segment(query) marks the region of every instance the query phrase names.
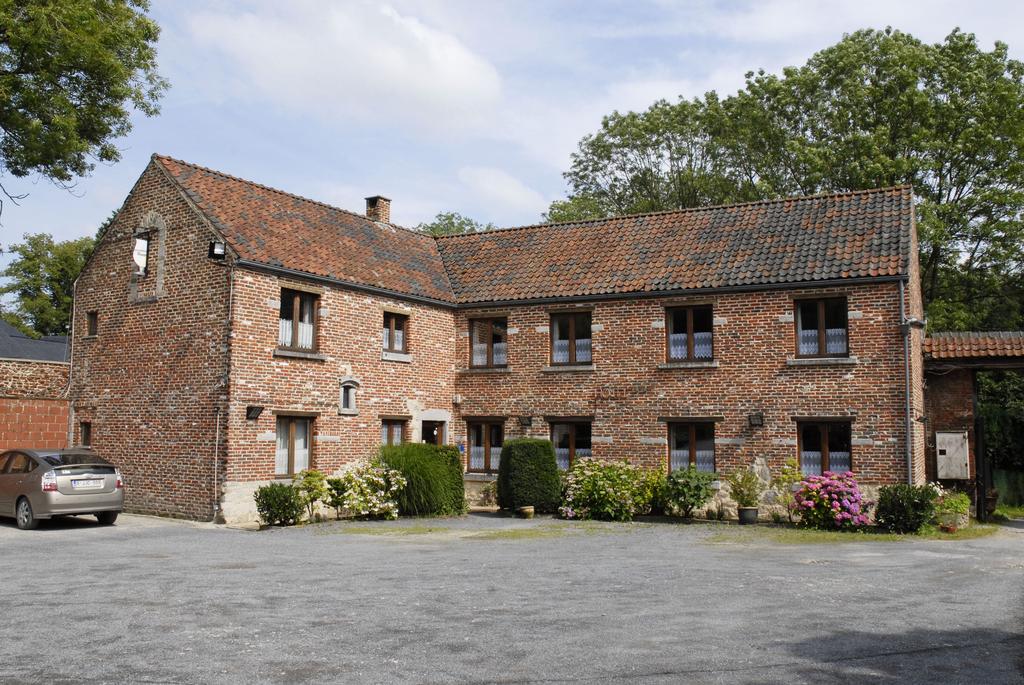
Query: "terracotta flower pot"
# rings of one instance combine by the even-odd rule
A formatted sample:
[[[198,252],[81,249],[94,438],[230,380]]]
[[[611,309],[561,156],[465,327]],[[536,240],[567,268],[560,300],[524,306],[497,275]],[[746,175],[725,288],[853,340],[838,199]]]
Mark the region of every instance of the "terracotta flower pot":
[[[756,524],[758,519],[758,507],[738,507],[738,517],[740,525],[745,525]]]
[[[528,519],[534,518],[534,506],[521,506],[516,509],[516,515],[521,518]]]

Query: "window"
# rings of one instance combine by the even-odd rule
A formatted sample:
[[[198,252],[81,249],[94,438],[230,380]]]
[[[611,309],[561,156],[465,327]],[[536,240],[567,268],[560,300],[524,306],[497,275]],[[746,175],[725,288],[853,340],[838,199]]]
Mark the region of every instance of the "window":
[[[679,469],[686,469],[693,465],[698,471],[715,472],[714,437],[714,423],[670,423],[668,427],[669,433],[669,452],[670,472]]]
[[[288,416],[277,416],[277,432],[275,473],[279,476],[290,476],[310,468],[311,421],[309,418]]]
[[[798,438],[801,469],[803,475],[821,475],[825,470],[840,473],[852,470],[851,447],[851,425],[847,422],[799,422],[798,427]]]
[[[713,356],[713,323],[712,306],[673,308],[666,310],[667,356],[669,361],[694,360],[711,360]]]
[[[468,431],[469,453],[468,470],[479,472],[498,472],[503,442],[503,422],[497,421],[467,422]]]
[[[396,445],[404,442],[406,420],[383,420],[381,427],[381,444],[386,445]]]
[[[407,352],[407,331],[409,316],[389,312],[385,312],[383,319],[383,350],[388,352],[403,353]]]
[[[503,367],[507,365],[507,318],[494,318],[492,319],[478,319],[470,321],[471,349],[471,355],[470,366],[475,367]]]
[[[845,297],[824,299],[796,301],[797,357],[844,357],[848,355],[847,305]]]
[[[7,464],[6,473],[13,474],[21,474],[28,473],[36,468],[36,464],[33,459],[22,453],[14,453],[9,459]]]
[[[340,397],[340,407],[343,412],[350,413],[354,413],[357,411],[356,402],[356,396],[359,383],[354,380],[342,381]]]
[[[565,470],[571,467],[577,458],[591,457],[591,422],[572,422],[570,423],[553,423],[551,427],[552,440],[554,444],[557,462],[560,469]]]
[[[443,445],[446,443],[446,423],[442,421],[422,421],[421,426],[421,441],[428,444]]]
[[[562,364],[588,364],[592,362],[591,330],[591,312],[573,314],[552,314],[551,319],[551,361],[553,365]]]
[[[84,422],[80,422],[80,446],[90,447],[92,443],[92,431],[91,422]]]
[[[98,312],[93,311],[87,313],[87,336],[98,336]]]
[[[317,310],[319,298],[315,294],[289,290],[282,290],[281,299],[279,327],[279,347],[293,350],[312,351],[316,349],[316,324]]]
[[[134,274],[142,276],[148,274],[148,259],[150,243],[150,234],[146,232],[135,234],[135,238],[132,256],[134,265]]]

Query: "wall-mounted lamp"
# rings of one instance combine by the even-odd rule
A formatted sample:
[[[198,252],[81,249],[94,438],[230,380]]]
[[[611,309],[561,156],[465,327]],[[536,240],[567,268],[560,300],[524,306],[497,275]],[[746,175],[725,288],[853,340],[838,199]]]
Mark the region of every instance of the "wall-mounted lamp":
[[[530,427],[532,424],[532,416],[519,416],[518,421],[521,427]]]
[[[225,259],[226,253],[226,246],[224,242],[216,241],[211,241],[209,244],[209,250],[208,257],[221,260]]]
[[[748,425],[750,428],[763,427],[764,423],[764,417],[763,413],[748,414]]]
[[[258,420],[264,410],[264,406],[250,405],[246,407],[246,420]]]

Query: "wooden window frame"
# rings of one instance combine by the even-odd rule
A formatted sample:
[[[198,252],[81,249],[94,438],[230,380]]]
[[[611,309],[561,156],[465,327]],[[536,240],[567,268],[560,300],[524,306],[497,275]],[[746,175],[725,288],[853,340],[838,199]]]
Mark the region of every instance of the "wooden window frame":
[[[471,452],[467,452],[466,467],[467,472],[476,473],[496,473],[497,470],[491,468],[491,458],[490,429],[495,426],[499,427],[502,433],[502,447],[504,443],[504,420],[495,420],[491,421],[479,420],[467,420],[467,441],[468,449],[472,450],[471,437],[472,431],[475,426],[480,426],[483,432],[484,452],[484,469],[474,469],[470,466],[471,462]]]
[[[571,470],[576,460],[576,447],[577,427],[581,425],[589,425],[591,429],[591,452],[593,449],[593,421],[580,420],[574,421],[566,420],[562,420],[551,423],[549,434],[551,441],[554,447],[554,434],[556,426],[564,425],[572,427],[569,433],[569,459],[566,471]]]
[[[793,303],[795,348],[797,358],[848,358],[850,354],[849,305],[847,296],[825,296],[794,299]],[[827,303],[831,301],[841,301],[844,307],[845,317],[844,327],[846,331],[846,350],[841,353],[827,353],[826,334],[826,319],[825,315]],[[800,306],[816,302],[818,317],[818,354],[801,354],[800,349],[800,341],[801,321]]]
[[[508,366],[508,356],[507,352],[508,340],[508,321],[507,317],[480,317],[469,319],[469,362],[471,368],[504,368]],[[474,326],[477,324],[487,324],[487,334],[486,347],[487,349],[486,360],[484,364],[473,364]],[[494,327],[495,322],[504,322],[505,327],[506,345],[506,362],[503,364],[497,364],[493,363]]]
[[[696,431],[698,426],[705,426],[710,427],[712,436],[713,466],[711,473],[717,473],[717,451],[714,444],[715,428],[715,423],[710,421],[672,421],[667,423],[667,432],[668,442],[666,454],[668,467],[668,471],[671,475],[672,470],[671,459],[671,454],[673,447],[672,435],[674,427],[684,427],[688,428],[689,450],[688,465],[695,468],[697,464],[697,460]]]
[[[92,421],[79,421],[79,445],[83,447],[92,447]]]
[[[309,453],[308,462],[306,469],[311,470],[315,468],[314,453],[313,447],[314,441],[313,431],[314,425],[314,417],[307,415],[277,414],[275,425],[275,452],[277,447],[276,438],[277,423],[284,421],[288,422],[288,473],[275,473],[275,479],[290,478],[296,476],[295,465],[295,450],[296,422],[301,421],[307,422],[307,436]]]
[[[389,446],[399,444],[403,444],[407,442],[407,428],[408,420],[404,419],[381,419],[381,427],[387,426],[387,442],[383,442],[380,444]],[[401,429],[400,434],[400,441],[396,443],[391,442],[392,433],[390,427],[396,424],[400,425]]]
[[[691,305],[666,307],[665,314],[665,353],[667,362],[684,361],[712,361],[715,355],[714,332],[714,312],[713,305],[706,304],[702,305]],[[697,359],[694,355],[695,344],[694,339],[694,312],[699,309],[706,309],[710,311],[712,319],[711,333],[712,337],[712,352],[710,357]],[[672,321],[674,316],[686,312],[686,323],[687,349],[685,357],[673,357],[671,353],[671,347]]]
[[[798,464],[802,464],[803,442],[803,427],[808,426],[817,426],[821,435],[821,474],[831,470],[829,455],[829,428],[835,426],[845,426],[850,435],[850,471],[854,471],[854,455],[852,435],[852,421],[836,419],[837,420],[800,420],[796,422],[797,430],[797,456]]]
[[[593,314],[589,311],[578,311],[574,312],[555,312],[550,314],[549,325],[549,361],[552,366],[572,366],[581,364],[576,360],[576,338],[575,331],[576,317],[585,315],[590,317],[591,341],[593,341]],[[556,362],[554,358],[555,336],[555,319],[559,317],[568,317],[568,360],[564,362]],[[591,342],[591,359],[583,364],[593,364],[593,342]]]
[[[282,288],[281,293],[282,303],[286,296],[292,297],[292,345],[288,346],[280,344],[280,336],[278,333],[278,349],[297,352],[314,353],[318,351],[319,345],[319,322],[320,294],[288,288]],[[312,299],[312,342],[310,348],[302,347],[297,344],[299,337],[299,325],[301,321],[301,305],[303,297]]]
[[[387,346],[382,339],[382,348],[384,352],[389,352],[403,354],[408,353],[409,342],[410,314],[387,311],[383,311],[383,328],[389,330]],[[394,346],[395,337],[395,332],[398,327],[395,321],[400,319],[402,323],[401,329],[403,333],[402,343],[402,347],[398,348]]]
[[[86,335],[90,337],[94,337],[98,336],[98,311],[90,311],[86,313],[87,319],[87,331]]]

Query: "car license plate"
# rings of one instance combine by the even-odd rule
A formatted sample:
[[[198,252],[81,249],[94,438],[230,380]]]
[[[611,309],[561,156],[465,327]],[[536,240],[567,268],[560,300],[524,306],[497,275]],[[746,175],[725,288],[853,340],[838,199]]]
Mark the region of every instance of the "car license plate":
[[[72,480],[72,487],[76,489],[81,489],[100,488],[104,485],[102,480],[94,480],[90,479],[88,480]]]

